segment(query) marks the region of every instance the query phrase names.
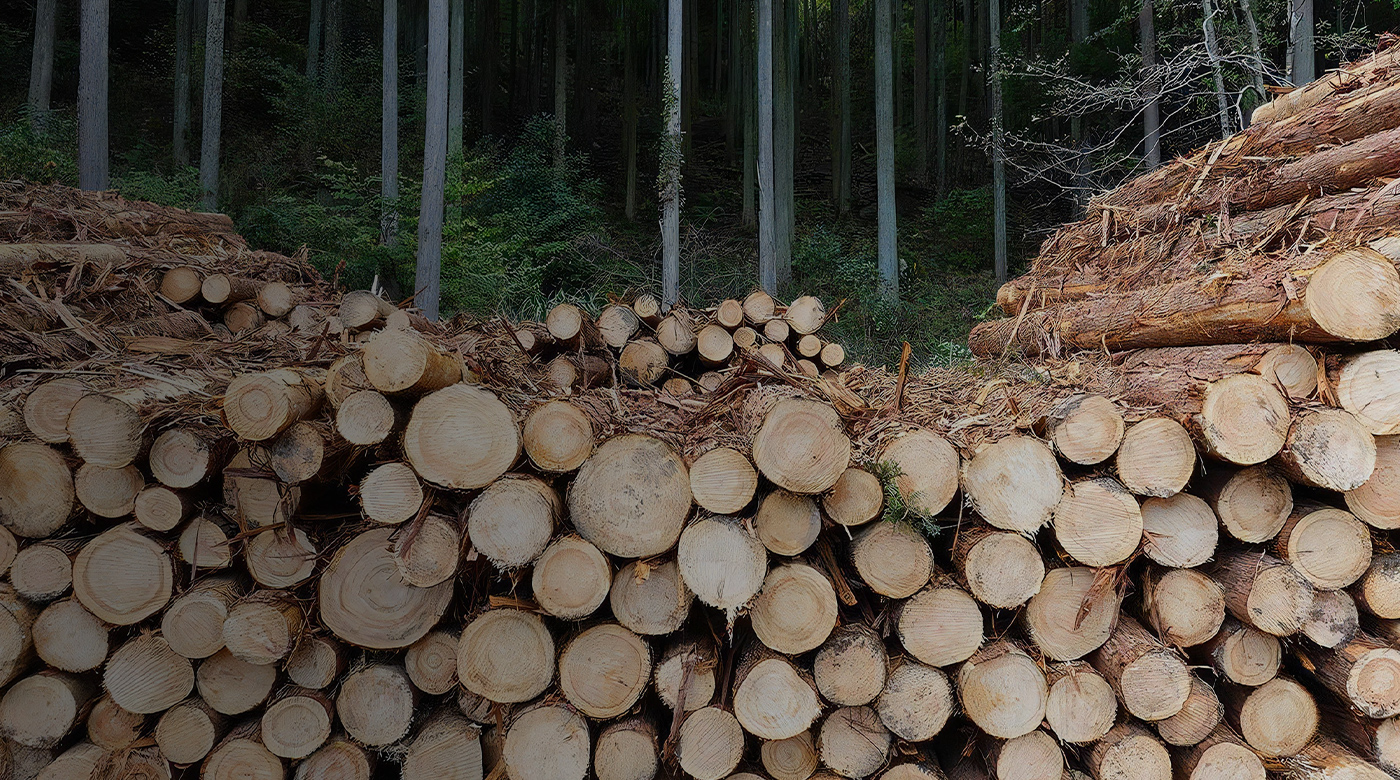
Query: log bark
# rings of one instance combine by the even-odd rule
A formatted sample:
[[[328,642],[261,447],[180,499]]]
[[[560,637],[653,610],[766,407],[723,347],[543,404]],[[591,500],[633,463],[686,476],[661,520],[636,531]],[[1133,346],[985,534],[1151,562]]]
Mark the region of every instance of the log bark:
[[[568,620],[580,620],[594,613],[608,596],[613,580],[611,566],[606,556],[593,545],[580,537],[571,535],[561,537],[549,545],[535,562],[531,580],[534,597],[544,611],[558,618]]]
[[[1357,780],[1386,780],[1388,773],[1366,760],[1351,753],[1331,739],[1321,738],[1304,747],[1297,756],[1285,762],[1293,775],[1303,780],[1323,780],[1336,777],[1353,778]]]
[[[983,731],[994,737],[1009,739],[1033,732],[1044,718],[1048,696],[1048,688],[1044,672],[1027,654],[1013,643],[1003,640],[990,643],[979,650],[960,667],[956,679],[960,700],[967,716]]]
[[[211,274],[202,281],[201,294],[206,301],[213,304],[232,304],[237,302],[256,298],[262,283],[252,279],[242,278],[225,274]]]
[[[691,504],[688,469],[670,446],[655,438],[633,434],[616,437],[602,444],[582,466],[568,493],[569,514],[578,532],[605,552],[627,558],[645,557],[664,553],[676,544]]]
[[[1063,496],[1063,474],[1051,450],[1034,438],[1024,436],[1012,436],[985,447],[963,465],[962,487],[976,512],[992,526],[1005,530],[1032,533],[1050,521],[1051,515]]]
[[[469,623],[462,632],[458,650],[457,673],[464,688],[496,702],[515,703],[529,701],[544,691],[553,680],[555,668],[555,642],[541,619],[533,614],[514,609],[495,609],[484,613]]]

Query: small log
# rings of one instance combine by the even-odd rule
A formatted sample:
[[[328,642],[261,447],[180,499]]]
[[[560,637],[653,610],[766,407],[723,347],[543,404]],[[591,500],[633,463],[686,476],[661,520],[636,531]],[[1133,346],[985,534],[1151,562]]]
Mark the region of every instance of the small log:
[[[507,571],[527,565],[539,557],[549,542],[556,525],[562,521],[563,503],[556,491],[540,479],[526,476],[510,476],[496,481],[473,500],[468,511],[468,534],[474,547],[500,570]]]
[[[162,615],[162,634],[175,652],[184,657],[194,659],[207,658],[224,647],[223,625],[235,602],[241,597],[242,588],[232,575],[217,575],[199,580],[188,590],[174,599],[170,606]]]
[[[852,446],[840,418],[832,407],[824,403],[805,399],[788,399],[777,402],[769,409],[753,442],[752,456],[758,471],[775,484],[793,493],[806,494],[823,493],[831,488],[849,465]]]
[[[1180,711],[1174,715],[1153,723],[1159,735],[1167,744],[1180,747],[1192,746],[1206,739],[1222,722],[1224,715],[1223,707],[1213,687],[1203,681],[1196,675],[1191,676],[1191,691]]]
[[[1125,722],[1114,727],[1098,742],[1094,744],[1085,762],[1091,776],[1097,780],[1172,780],[1172,767],[1170,755],[1162,742],[1136,722]]]
[[[1237,619],[1275,636],[1288,636],[1298,631],[1310,613],[1314,590],[1310,582],[1288,564],[1269,555],[1245,550],[1236,550],[1220,554],[1207,573],[1220,584],[1226,596],[1226,609]]]
[[[420,588],[430,588],[450,580],[457,572],[462,550],[462,533],[457,521],[436,514],[426,516],[414,534],[397,534],[394,539],[392,551],[395,567],[402,580],[409,585]]]
[[[43,442],[54,444],[68,443],[67,419],[73,407],[82,397],[91,391],[78,379],[63,377],[42,383],[33,389],[25,399],[23,409],[23,419],[28,430]]]
[[[790,661],[760,646],[751,647],[744,655],[734,675],[733,712],[745,731],[762,739],[786,739],[807,731],[821,714],[820,701],[814,683]]]
[[[1110,581],[1100,579],[1094,570],[1080,567],[1053,568],[1047,572],[1040,591],[1028,601],[1025,617],[1028,634],[1037,647],[1048,657],[1061,662],[1079,659],[1100,647],[1107,639],[1117,615],[1121,598]]]
[[[701,602],[726,612],[732,619],[736,611],[758,593],[767,571],[767,553],[761,542],[739,520],[718,516],[710,516],[690,525],[681,533],[677,550],[677,559],[682,577]]]
[[[301,498],[301,487],[296,485],[284,485],[272,477],[268,464],[269,456],[265,448],[259,446],[241,450],[232,458],[225,469],[223,483],[224,502],[235,509],[235,519],[245,526],[256,527],[283,524],[298,511]]]
[[[722,780],[730,776],[742,758],[744,750],[744,736],[740,724],[733,714],[716,707],[708,707],[692,713],[682,722],[676,746],[676,755],[680,768],[688,775],[696,780]]]
[[[774,300],[768,293],[761,290],[756,290],[743,299],[742,308],[745,319],[750,325],[762,325],[772,319],[776,310],[776,304]]]
[[[398,572],[391,546],[392,528],[376,528],[360,534],[341,547],[321,574],[318,589],[320,622],[342,640],[361,647],[375,649],[395,649],[410,646],[440,621],[452,599],[453,583],[449,581],[427,588],[416,587],[405,582]]]
[[[519,458],[522,450],[520,431],[513,414],[490,390],[463,383],[450,386],[425,396],[416,403],[404,432],[402,444],[405,457],[417,473],[426,481],[452,489],[467,490],[485,487],[507,471]]]
[[[743,326],[734,330],[732,336],[736,349],[741,351],[753,348],[758,344],[758,332],[753,328],[747,326]]]
[[[1298,502],[1275,541],[1273,550],[1281,559],[1287,561],[1318,590],[1337,590],[1349,586],[1367,572],[1372,558],[1372,544],[1369,528],[1348,512],[1310,502]]]
[[[1315,593],[1312,609],[1302,628],[1303,635],[1322,648],[1335,648],[1351,640],[1360,629],[1358,609],[1352,596],[1344,590],[1336,591],[1319,591]]]
[[[1226,614],[1224,595],[1218,583],[1203,573],[1190,569],[1162,569],[1151,567],[1142,576],[1142,612],[1145,620],[1166,644],[1180,648],[1191,647],[1208,641],[1218,633]]]
[[[372,388],[364,374],[363,355],[361,351],[355,351],[336,359],[327,370],[324,388],[326,400],[336,409],[351,393]]]
[[[19,679],[9,687],[0,701],[0,736],[23,747],[46,749],[56,747],[85,718],[87,707],[98,691],[89,681],[69,674],[56,672],[43,672]]]
[[[947,441],[931,431],[916,430],[895,439],[884,447],[879,457],[880,462],[894,465],[898,470],[894,485],[908,508],[915,513],[930,516],[937,514],[945,509],[958,489],[960,459],[957,453]]]
[[[851,543],[850,552],[854,566],[861,579],[877,593],[893,599],[908,598],[929,583],[934,567],[933,553],[927,539],[916,529],[904,522],[882,522],[870,525],[859,532]]]
[[[213,304],[229,304],[256,298],[262,283],[258,281],[225,274],[213,274],[208,276],[202,281],[201,294],[206,301]]]
[[[373,663],[351,672],[345,679],[335,700],[335,709],[341,723],[350,737],[369,747],[381,747],[396,743],[407,735],[414,716],[417,696],[403,667],[386,663]]]
[[[75,497],[74,480],[68,465],[56,451],[46,445],[27,442],[17,442],[0,447],[0,521],[17,537],[42,538],[54,535],[65,525],[73,512]]]
[[[872,708],[864,706],[838,708],[830,713],[822,723],[817,744],[822,763],[843,777],[862,778],[870,776],[886,764],[892,743],[891,735]]]
[[[815,333],[825,324],[827,314],[825,306],[820,299],[813,296],[802,296],[792,302],[787,308],[785,317],[796,333],[803,335]]]
[[[771,740],[763,741],[760,747],[760,760],[766,772],[775,780],[808,780],[818,769],[820,762],[814,738],[810,732],[805,731],[796,736],[782,740]]]
[[[831,490],[822,496],[822,507],[830,518],[837,524],[850,527],[862,525],[876,518],[881,512],[884,502],[884,490],[878,479],[867,471],[856,467],[849,467],[841,475]]]
[[[236,726],[209,754],[204,761],[200,771],[203,780],[240,780],[244,778],[285,777],[285,769],[282,761],[265,747],[259,721],[254,719]]]
[[[1334,381],[1336,398],[1342,408],[1350,412],[1374,435],[1390,435],[1400,433],[1400,395],[1395,388],[1395,378],[1400,375],[1400,350],[1376,350],[1362,353],[1346,361]]]
[[[1371,564],[1351,591],[1358,607],[1370,614],[1380,618],[1391,619],[1400,618],[1400,553],[1383,553],[1373,555]]]
[[[560,303],[550,309],[546,316],[545,325],[555,342],[569,349],[601,349],[605,344],[597,325],[590,316],[578,307],[568,303]]]
[[[669,363],[668,353],[653,339],[639,339],[629,342],[623,349],[618,360],[618,369],[621,376],[635,386],[648,387],[657,383],[665,373]]]
[[[1334,649],[1326,649],[1300,644],[1294,649],[1303,667],[1313,679],[1340,698],[1349,702],[1369,718],[1388,718],[1400,714],[1400,652],[1377,638],[1366,634],[1359,634],[1350,641]]]
[[[1140,719],[1151,722],[1165,719],[1180,712],[1191,691],[1191,674],[1183,661],[1140,624],[1129,616],[1123,615],[1119,619],[1108,639],[1090,658],[1093,665],[1110,682],[1127,712]]]
[[[594,613],[608,596],[612,583],[612,569],[607,557],[592,544],[574,534],[558,538],[548,546],[534,563],[531,582],[535,600],[546,613],[565,620],[580,620]]]
[[[1070,662],[1050,667],[1047,674],[1049,686],[1045,717],[1048,726],[1059,740],[1073,744],[1090,744],[1103,737],[1115,723],[1118,711],[1118,703],[1112,685],[1089,664],[1082,662]]]
[[[89,741],[109,751],[123,750],[130,747],[142,737],[147,719],[145,715],[128,712],[117,705],[110,695],[102,695],[93,702],[86,717],[86,735]]]
[[[684,640],[671,644],[663,653],[654,670],[654,687],[662,703],[672,710],[680,709],[685,712],[690,712],[709,706],[713,699],[717,684],[715,674],[718,658],[714,644],[708,639]]]
[[[132,525],[119,525],[90,540],[77,554],[73,567],[73,591],[77,599],[94,615],[108,623],[116,625],[132,625],[142,621],[164,608],[169,601],[173,585],[173,565],[165,548],[134,530]]]
[[[1205,475],[1200,492],[1220,520],[1221,524],[1230,535],[1242,542],[1257,543],[1269,541],[1276,536],[1292,513],[1294,504],[1292,489],[1288,481],[1271,466],[1258,465],[1236,470],[1226,469],[1215,469]]]
[[[1048,694],[1045,674],[1032,658],[1012,642],[1001,640],[989,643],[974,654],[958,670],[956,683],[963,709],[969,718],[987,734],[1003,739],[1011,739],[1034,731],[1044,718]]]
[[[462,380],[462,364],[460,359],[442,349],[412,330],[400,329],[386,329],[374,334],[362,351],[363,368],[367,381],[376,389],[385,394],[419,396],[456,384]]]
[[[763,332],[764,338],[775,345],[779,345],[787,341],[791,334],[791,330],[790,326],[786,320],[781,318],[772,318],[763,324]]]
[[[730,333],[723,327],[717,324],[710,324],[700,330],[696,337],[696,351],[703,363],[712,366],[722,365],[728,362],[734,351],[734,340]]]
[[[252,303],[245,301],[239,301],[230,305],[223,310],[222,322],[231,334],[238,335],[255,331],[269,324],[263,312]]]
[[[465,688],[495,702],[514,703],[529,701],[544,691],[553,680],[555,668],[555,648],[553,639],[541,619],[534,614],[514,609],[492,609],[469,622],[462,633],[458,648],[457,671],[460,681]]]
[[[305,622],[303,611],[291,594],[285,591],[261,590],[252,593],[240,600],[230,611],[223,625],[224,646],[238,659],[257,665],[267,665],[282,661],[290,654],[298,639]]]
[[[677,563],[672,559],[657,564],[632,562],[621,568],[614,577],[609,595],[610,608],[614,616],[623,626],[636,633],[647,636],[657,636],[669,634],[679,630],[689,614],[694,597],[682,578]]]
[[[1222,723],[1204,739],[1189,749],[1178,753],[1181,773],[1194,780],[1266,780],[1266,770],[1260,758],[1231,727]]]
[[[789,563],[770,570],[750,608],[749,612],[754,633],[763,644],[778,652],[790,655],[805,653],[822,645],[836,626],[838,607],[835,591],[830,581],[817,569],[801,563]]]
[[[18,595],[33,603],[45,604],[58,598],[66,593],[72,585],[72,558],[80,544],[74,540],[54,540],[30,545],[20,550],[11,566],[9,578]]]
[[[234,523],[219,515],[205,515],[191,519],[178,536],[177,547],[181,560],[196,570],[225,569],[233,564],[236,552],[238,528]]]
[[[635,335],[640,327],[640,319],[631,307],[624,305],[611,305],[602,309],[597,320],[597,327],[603,340],[606,345],[615,349],[622,349]]]
[[[567,497],[569,516],[580,534],[605,552],[625,558],[647,557],[664,553],[676,544],[691,506],[690,480],[686,465],[669,445],[656,438],[632,434],[613,438],[602,444],[579,470]]]
[[[1352,513],[1372,527],[1383,530],[1392,530],[1400,527],[1400,436],[1379,436],[1375,438],[1376,444],[1376,465],[1369,480],[1360,486],[1345,493],[1346,506]]]
[[[1164,566],[1180,568],[1190,568],[1203,564],[1214,555],[1218,542],[1218,520],[1208,504],[1203,500],[1191,494],[1179,493],[1168,498],[1150,498],[1141,503],[1141,513],[1143,525],[1144,551],[1148,558]]]
[[[188,518],[193,508],[188,496],[162,485],[148,485],[140,491],[133,502],[132,513],[137,522],[147,529],[158,532],[172,531]]]
[[[1003,742],[991,740],[988,751],[988,764],[997,780],[1061,780],[1067,773],[1066,761],[1064,752],[1056,739],[1043,730],[1038,729],[1027,734]]]
[[[1305,687],[1291,679],[1279,676],[1256,688],[1240,688],[1236,686],[1221,686],[1221,697],[1228,719],[1250,746],[1263,756],[1270,758],[1294,755],[1304,748],[1316,733],[1319,723],[1319,713],[1315,700]]]
[[[478,729],[460,715],[449,712],[441,712],[434,715],[419,728],[405,755],[401,776],[405,780],[479,780],[483,775],[482,760],[483,756]]]
[[[594,773],[599,780],[652,780],[660,769],[656,728],[644,718],[636,717],[613,723],[602,730],[596,741],[593,758]]]
[[[902,739],[913,742],[929,740],[941,732],[956,708],[953,686],[948,676],[942,670],[907,660],[902,660],[890,671],[884,688],[874,705],[885,727]]]
[[[291,485],[312,480],[342,460],[343,447],[332,446],[332,437],[328,426],[304,421],[295,423],[275,439],[267,451],[270,465],[274,473],[282,483]]]
[[[337,737],[332,739],[297,766],[295,780],[371,780],[375,764],[372,754],[348,739]]]
[[[1244,624],[1228,616],[1216,636],[1202,644],[1193,656],[1216,670],[1222,679],[1240,686],[1255,687],[1262,685],[1277,676],[1282,657],[1282,649],[1277,637]]]
[[[1311,397],[1317,390],[1318,363],[1311,353],[1305,347],[1295,344],[1281,344],[1269,348],[1260,358],[1253,368],[1256,373],[1280,386],[1290,400],[1301,400]]]
[[[747,457],[733,448],[719,447],[704,453],[691,464],[689,474],[691,492],[697,504],[708,511],[718,514],[737,514],[752,501],[757,484],[757,473]]]
[[[795,351],[797,355],[810,361],[817,359],[820,353],[822,345],[820,338],[811,334],[806,334],[797,339],[795,347]]]
[[[1197,458],[1196,449],[1190,435],[1179,422],[1165,417],[1153,417],[1128,427],[1115,459],[1115,468],[1119,478],[1128,490],[1137,495],[1157,497],[1169,497],[1178,493],[1184,488],[1194,472]]]
[[[761,357],[778,368],[791,367],[792,363],[789,359],[787,352],[781,343],[768,343],[759,347],[758,352]]]
[[[1050,521],[1051,515],[1062,498],[1064,478],[1052,451],[1038,440],[1025,436],[1011,436],[983,448],[963,465],[962,486],[975,511],[992,526],[1006,530],[1032,533]]]
[[[559,689],[570,704],[586,716],[597,719],[614,718],[629,710],[638,700],[646,688],[652,674],[652,661],[650,649],[644,639],[615,623],[604,623],[585,630],[568,643],[559,658]]]
[[[398,525],[416,516],[424,500],[424,491],[414,470],[405,463],[391,462],[376,467],[361,480],[359,487],[359,496],[362,510],[369,519],[385,525]]]
[[[281,758],[296,760],[307,758],[324,744],[330,737],[333,722],[334,710],[331,700],[320,692],[303,689],[291,689],[281,694],[265,709],[260,722],[263,743],[272,754]]]
[[[334,640],[319,636],[305,636],[289,657],[285,665],[285,670],[289,679],[300,687],[316,690],[327,689],[343,672],[346,665],[346,655],[344,647]]]
[[[196,672],[195,681],[199,696],[215,710],[226,715],[238,715],[249,712],[263,704],[271,694],[278,677],[278,670],[275,666],[250,664],[234,657],[226,648],[201,662]]]
[[[442,629],[437,629],[430,632],[407,649],[404,658],[405,670],[415,688],[429,695],[440,695],[450,692],[457,687],[457,653],[459,642],[459,632]]]
[[[1299,754],[1286,761],[1291,776],[1304,780],[1330,780],[1334,778],[1345,778],[1357,780],[1387,780],[1391,775],[1368,761],[1351,753],[1334,741],[1324,737],[1316,740],[1302,748]]]
[[[562,704],[549,704],[545,703],[529,708],[516,714],[507,731],[502,756],[505,769],[512,780],[583,780],[591,764],[591,745],[587,722],[581,716]]]
[[[337,315],[344,327],[351,330],[361,330],[371,328],[382,324],[385,318],[396,309],[392,304],[369,291],[358,290],[347,292],[341,299]]]
[[[846,353],[844,348],[841,344],[834,342],[829,342],[823,346],[819,356],[821,363],[829,369],[836,369],[844,363],[846,358]]]
[[[904,649],[922,662],[932,666],[943,667],[964,661],[975,653],[983,641],[983,616],[975,600],[946,577],[940,574],[934,577],[932,583],[900,605],[897,629]]]
[[[523,449],[533,464],[543,471],[553,473],[567,473],[578,469],[593,451],[595,441],[593,423],[580,409],[567,401],[555,400],[536,407],[527,416],[523,430]]]
[[[1115,403],[1101,396],[1089,394],[1075,394],[1064,399],[1051,409],[1044,422],[1046,437],[1059,455],[1072,463],[1083,465],[1093,465],[1105,461],[1116,452],[1124,434],[1124,421]]]
[[[317,549],[303,529],[275,526],[252,537],[244,548],[244,561],[249,573],[255,582],[269,588],[290,588],[308,580],[314,572],[317,556]]]
[[[632,305],[633,311],[643,323],[653,327],[661,320],[661,307],[655,297],[649,294],[642,293],[635,298]]]
[[[55,602],[45,607],[32,624],[32,640],[35,652],[45,664],[61,671],[80,673],[95,670],[106,660],[109,652],[109,629],[75,599],[70,598]]]
[[[119,707],[129,712],[140,714],[158,713],[171,707],[189,695],[196,682],[195,670],[189,660],[175,653],[165,639],[154,635],[141,635],[129,640],[113,652],[103,671],[103,687]]]
[[[268,316],[275,319],[284,317],[290,313],[295,306],[297,296],[292,287],[282,281],[272,281],[261,284],[255,297],[258,308]]]
[[[1277,457],[1281,469],[1293,481],[1316,488],[1344,492],[1363,486],[1371,477],[1376,465],[1376,439],[1353,413],[1339,409],[1326,409],[1298,415],[1289,431],[1287,441]]]
[[[726,299],[716,307],[714,315],[714,322],[727,330],[733,331],[744,323],[744,312],[742,303],[735,299]]]
[[[23,772],[37,780],[57,780],[61,778],[74,778],[78,780],[95,780],[98,767],[107,757],[107,752],[87,741],[81,741],[56,756],[56,751],[31,749],[16,745],[10,748],[12,755],[18,754],[14,759],[16,774]]]
[[[270,371],[236,376],[224,394],[223,411],[225,422],[240,438],[253,441],[262,441],[272,439],[298,421],[309,417],[317,412],[323,398],[322,377],[313,372],[288,369],[277,369]]]
[[[835,629],[818,650],[813,660],[813,674],[816,687],[823,698],[839,706],[857,706],[871,704],[885,689],[889,662],[882,638],[868,627],[857,623]]]
[[[159,292],[164,297],[177,304],[186,304],[201,295],[203,281],[198,270],[189,266],[177,266],[166,271],[162,276]]]
[[[821,513],[813,497],[797,495],[781,489],[775,489],[760,500],[753,524],[759,539],[770,552],[778,555],[793,556],[802,554],[816,542],[822,527]]]
[[[1110,478],[1100,477],[1087,479],[1073,483],[1054,513],[1053,525],[1057,542],[1076,561],[1094,567],[1102,567],[1124,562],[1136,551],[1143,538],[1143,518],[1137,501],[1120,483]]]
[[[696,324],[689,314],[678,308],[658,323],[655,330],[655,338],[664,350],[672,356],[681,357],[689,354],[694,351],[697,344]]]
[[[347,441],[356,446],[373,446],[385,441],[398,425],[399,416],[395,408],[383,394],[372,390],[362,390],[353,393],[344,399],[336,410],[335,419],[336,431]]]

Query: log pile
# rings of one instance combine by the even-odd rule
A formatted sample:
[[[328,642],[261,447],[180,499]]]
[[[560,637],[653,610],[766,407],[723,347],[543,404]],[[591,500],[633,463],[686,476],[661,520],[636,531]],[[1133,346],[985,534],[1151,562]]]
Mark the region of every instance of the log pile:
[[[546,780],[926,778],[1150,780],[1384,778],[1400,772],[1400,498],[1400,354],[1374,345],[1344,348],[1318,330],[1229,330],[1241,344],[1195,335],[1126,352],[1132,329],[1100,323],[1128,341],[1082,345],[1042,329],[1036,317],[1075,287],[1057,252],[1085,226],[1070,226],[1049,243],[1015,308],[1017,345],[1042,337],[1036,358],[920,372],[851,366],[822,328],[835,313],[810,296],[782,305],[761,292],[702,311],[634,295],[597,310],[560,303],[540,323],[464,317],[434,324],[368,290],[339,294],[298,259],[249,251],[222,219],[57,189],[0,187],[1,256],[0,340],[0,772],[0,778],[420,778]],[[1077,246],[1076,274],[1113,286],[1135,231],[1244,205],[1277,209],[1291,186],[1281,166],[1255,166],[1265,132],[1305,160],[1307,133],[1320,126],[1342,147],[1386,129],[1346,130],[1341,101],[1385,101],[1387,51],[1282,106],[1238,141],[1107,196],[1094,244]],[[1388,268],[1388,223],[1363,216],[1268,230],[1257,262],[1314,291],[1324,270],[1300,259],[1332,247],[1343,293],[1355,268]],[[1168,285],[1200,283],[1185,263],[1131,273]],[[1132,193],[1156,191],[1194,170],[1179,208]],[[1369,302],[1341,319],[1359,324]]]

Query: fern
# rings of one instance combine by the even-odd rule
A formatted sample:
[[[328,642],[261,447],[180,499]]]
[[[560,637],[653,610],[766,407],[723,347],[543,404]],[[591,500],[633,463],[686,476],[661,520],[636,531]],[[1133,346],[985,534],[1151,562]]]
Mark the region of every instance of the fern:
[[[902,471],[898,464],[891,461],[867,463],[866,468],[880,481],[884,494],[884,509],[880,521],[894,523],[901,522],[906,523],[920,531],[927,538],[932,539],[938,536],[943,530],[936,517],[912,507],[898,488],[896,482]],[[920,494],[917,490],[909,498],[917,498]]]

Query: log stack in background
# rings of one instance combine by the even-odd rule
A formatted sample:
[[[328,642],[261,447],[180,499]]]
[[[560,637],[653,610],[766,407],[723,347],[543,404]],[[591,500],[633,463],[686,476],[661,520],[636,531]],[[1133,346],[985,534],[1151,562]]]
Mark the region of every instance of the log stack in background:
[[[662,308],[642,294],[595,311],[560,303],[538,323],[464,317],[433,324],[367,290],[338,295],[299,259],[248,251],[225,219],[53,188],[0,188],[0,570],[0,778],[438,778],[540,780],[927,778],[1197,780],[1386,778],[1400,766],[1400,559],[1390,534],[1400,522],[1400,355],[1375,342],[1400,326],[1385,177],[1400,174],[1381,148],[1393,85],[1385,52],[1276,105],[1245,134],[1124,186],[1048,242],[1031,275],[1004,291],[1010,321],[979,328],[973,347],[997,360],[915,374],[847,365],[840,345],[822,337],[830,312],[812,296],[782,305],[761,292],[707,309]],[[1363,141],[1367,164],[1345,181],[1330,166]],[[1179,304],[1156,324],[1123,301]],[[1295,172],[1331,174],[1317,190],[1296,191]]]

